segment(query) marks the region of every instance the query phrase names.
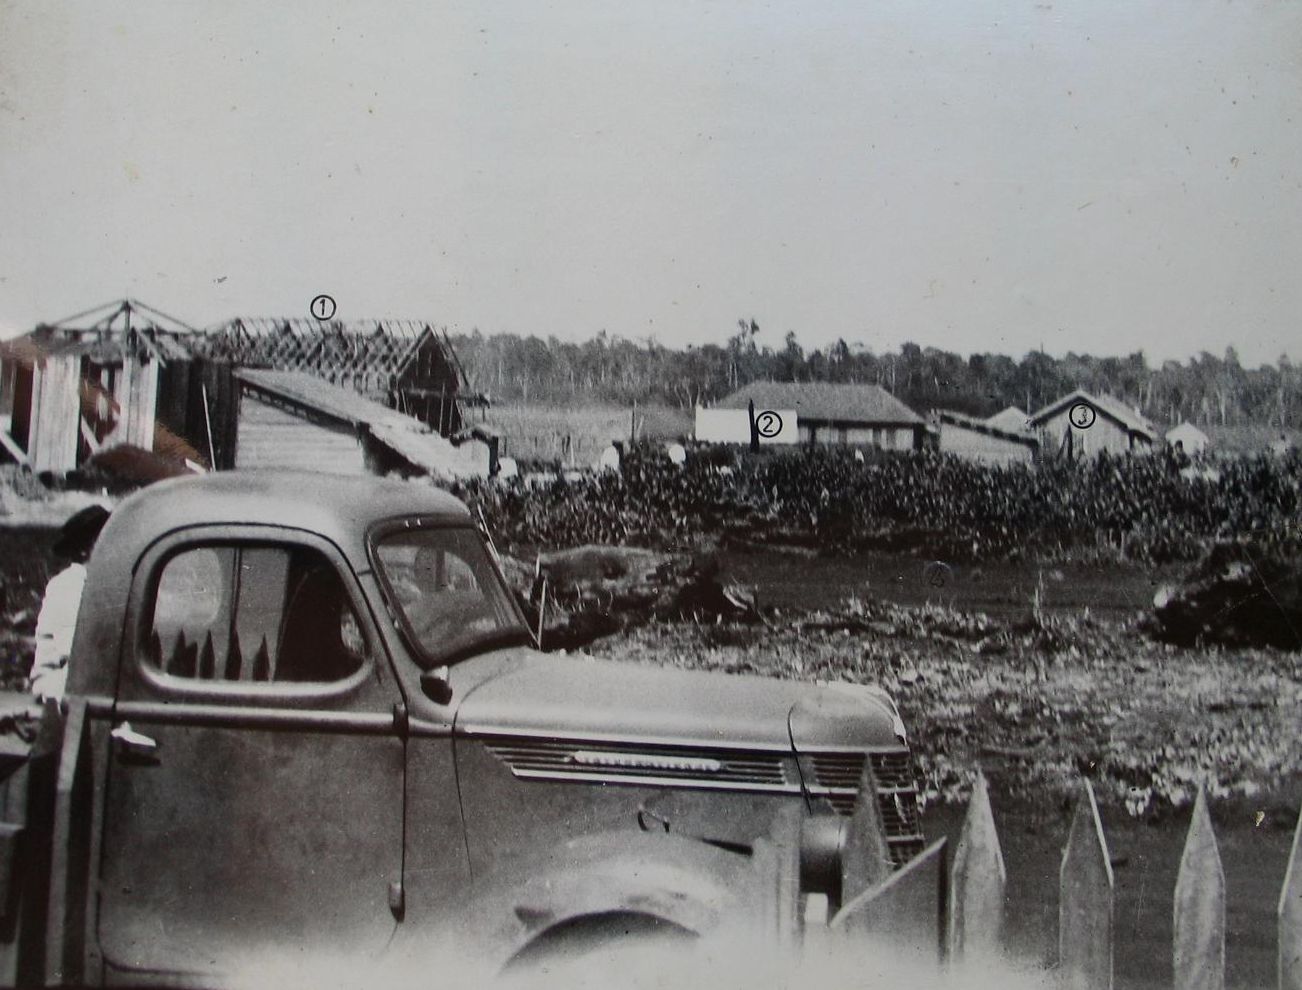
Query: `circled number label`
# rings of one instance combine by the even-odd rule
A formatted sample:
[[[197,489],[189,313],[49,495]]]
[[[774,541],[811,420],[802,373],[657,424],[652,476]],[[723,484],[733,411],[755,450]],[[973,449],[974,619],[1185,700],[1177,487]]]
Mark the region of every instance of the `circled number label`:
[[[758,413],[755,420],[757,433],[764,438],[772,438],[777,436],[781,433],[784,424],[780,413],[769,410]]]
[[[335,300],[328,294],[320,294],[312,299],[310,306],[310,313],[316,320],[329,320],[334,316],[337,308]]]
[[[1096,413],[1093,407],[1086,403],[1077,403],[1069,410],[1069,420],[1072,426],[1078,429],[1088,429],[1095,423]]]

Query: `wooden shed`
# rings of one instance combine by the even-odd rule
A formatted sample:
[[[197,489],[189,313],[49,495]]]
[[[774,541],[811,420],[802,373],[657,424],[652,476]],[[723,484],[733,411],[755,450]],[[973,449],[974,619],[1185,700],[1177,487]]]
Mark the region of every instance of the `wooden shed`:
[[[1209,437],[1204,432],[1194,425],[1186,421],[1182,422],[1165,433],[1166,443],[1172,448],[1183,452],[1191,456],[1203,453],[1209,445]]]
[[[447,480],[488,476],[496,467],[496,445],[470,438],[455,444],[424,423],[345,388],[324,381],[309,373],[239,368],[233,372],[237,391],[235,438],[231,466],[240,469],[292,468],[347,475],[421,474]]]
[[[186,415],[190,405],[191,344],[198,331],[183,322],[128,298],[54,323],[41,324],[25,335],[0,343],[0,454],[39,471],[66,472],[75,469],[101,450],[125,444],[150,452],[164,447],[173,458],[204,462],[202,431]]]
[[[458,433],[469,418],[463,414],[467,406],[483,405],[485,397],[469,390],[463,372],[445,332],[437,333],[429,323],[407,320],[321,321],[309,318],[256,318],[238,317],[207,331],[199,347],[204,356],[236,367],[303,372],[418,419],[447,437]]]

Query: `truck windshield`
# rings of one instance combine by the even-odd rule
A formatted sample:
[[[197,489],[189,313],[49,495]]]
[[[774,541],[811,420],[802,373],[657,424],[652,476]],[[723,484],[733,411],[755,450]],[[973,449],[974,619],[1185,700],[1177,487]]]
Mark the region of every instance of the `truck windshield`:
[[[393,610],[398,613],[423,661],[434,666],[494,647],[530,642],[529,633],[477,534],[469,528],[403,529],[382,535],[374,544],[381,580]]]

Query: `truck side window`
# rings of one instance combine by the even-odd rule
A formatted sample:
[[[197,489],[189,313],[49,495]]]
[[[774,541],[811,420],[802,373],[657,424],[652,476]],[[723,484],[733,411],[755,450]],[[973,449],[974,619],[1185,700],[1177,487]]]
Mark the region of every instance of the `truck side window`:
[[[319,552],[305,547],[257,544],[199,545],[168,558],[159,577],[152,610],[152,628],[146,640],[149,660],[164,674],[191,679],[233,682],[334,682],[354,674],[365,661],[368,646],[336,568]]]

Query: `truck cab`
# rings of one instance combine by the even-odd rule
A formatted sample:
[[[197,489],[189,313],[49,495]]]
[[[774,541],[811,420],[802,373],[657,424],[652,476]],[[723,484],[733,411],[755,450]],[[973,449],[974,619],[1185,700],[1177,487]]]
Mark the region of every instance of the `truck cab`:
[[[652,928],[694,938],[761,914],[770,928],[797,932],[808,895],[821,894],[834,910],[855,891],[887,880],[924,848],[905,733],[892,701],[876,689],[684,671],[539,652],[489,543],[459,500],[424,484],[281,472],[231,473],[158,483],[124,501],[112,515],[91,558],[70,661],[67,707],[44,732],[52,779],[45,875],[38,878],[44,942],[27,960],[48,984],[207,986],[247,983],[251,967],[301,956],[374,959],[446,949],[495,971],[587,927]],[[29,803],[27,830],[34,830],[40,800]]]

